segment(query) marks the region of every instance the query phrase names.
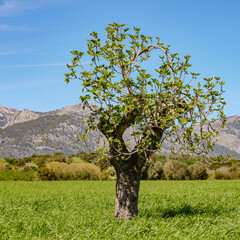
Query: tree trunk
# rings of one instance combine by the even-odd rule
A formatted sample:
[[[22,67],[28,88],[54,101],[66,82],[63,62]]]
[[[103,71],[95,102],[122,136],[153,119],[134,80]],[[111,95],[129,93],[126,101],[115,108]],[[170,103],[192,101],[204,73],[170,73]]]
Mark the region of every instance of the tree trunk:
[[[136,216],[138,215],[138,196],[140,184],[140,179],[141,171],[137,167],[132,165],[132,161],[127,163],[122,163],[121,166],[115,167],[117,175],[116,191],[115,210],[115,217],[119,219],[131,219]]]

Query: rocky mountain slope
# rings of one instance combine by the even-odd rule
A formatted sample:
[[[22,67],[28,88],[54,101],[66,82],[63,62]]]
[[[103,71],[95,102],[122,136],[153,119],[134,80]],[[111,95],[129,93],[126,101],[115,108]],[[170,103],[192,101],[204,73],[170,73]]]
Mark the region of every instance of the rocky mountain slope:
[[[76,104],[72,106],[68,106],[58,110],[43,113],[41,112],[34,112],[26,109],[22,111],[7,108],[0,106],[0,157],[13,157],[20,158],[26,156],[30,156],[33,154],[52,154],[58,151],[62,152],[66,154],[72,153],[76,153],[83,150],[83,145],[79,142],[70,145],[62,150],[53,148],[46,143],[46,138],[54,146],[64,145],[75,140],[77,135],[82,135],[85,130],[84,117],[90,114],[90,109],[83,110],[81,104]],[[240,158],[240,116],[228,117],[226,127],[218,137],[218,142],[212,155],[216,156],[233,153],[235,158]],[[93,151],[96,146],[96,142],[100,135],[96,132],[91,134],[87,140],[89,151]],[[130,129],[125,135],[129,140]],[[167,152],[167,146],[163,146],[163,152]]]
[[[22,111],[20,111],[16,109],[7,108],[2,106],[0,106],[0,128],[5,128],[12,125],[17,123],[21,123],[36,119],[42,117],[52,115],[62,115],[75,114],[84,117],[88,115],[89,115],[90,111],[87,107],[84,111],[82,108],[82,105],[79,103],[76,104],[71,106],[67,106],[63,108],[54,111],[46,112],[36,112],[25,109]]]
[[[5,128],[0,129],[0,157],[11,157],[20,158],[26,156],[30,156],[33,154],[53,154],[56,152],[62,152],[66,154],[75,153],[83,150],[83,144],[79,142],[74,143],[63,149],[53,148],[56,147],[63,146],[75,140],[77,135],[83,135],[86,127],[82,117],[75,114],[69,115],[50,115],[42,117],[36,119],[21,123],[17,123]],[[87,140],[89,151],[93,151],[98,137],[97,133],[91,134]],[[46,139],[50,140],[46,143]]]
[[[217,138],[218,140],[217,144],[215,148],[215,155],[220,155],[220,154],[224,155],[228,154],[233,153],[234,157],[236,157],[240,158],[240,116],[235,116],[231,117],[228,117],[227,119],[227,123],[225,128],[220,134]]]

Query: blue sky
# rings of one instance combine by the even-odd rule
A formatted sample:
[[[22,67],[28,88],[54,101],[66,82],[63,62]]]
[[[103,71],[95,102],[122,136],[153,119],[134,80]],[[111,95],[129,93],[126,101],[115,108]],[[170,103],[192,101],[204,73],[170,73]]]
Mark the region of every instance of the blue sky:
[[[155,0],[142,1],[128,0],[115,1],[105,0],[0,0],[0,105],[21,110],[25,108],[36,111],[49,111],[79,102],[79,97],[81,93],[81,85],[77,81],[66,84],[64,80],[64,73],[69,71],[65,65],[71,61],[70,50],[86,50],[86,42],[90,32],[95,31],[103,35],[107,24],[115,22],[125,23],[130,27],[135,26],[140,27],[143,34],[160,37],[163,42],[171,45],[174,52],[178,52],[180,56],[191,55],[192,71],[201,73],[201,77],[208,77],[219,76],[225,83],[225,97],[227,102],[226,111],[227,116],[240,115],[240,79],[239,75],[240,65],[240,0],[173,0],[169,1]]]

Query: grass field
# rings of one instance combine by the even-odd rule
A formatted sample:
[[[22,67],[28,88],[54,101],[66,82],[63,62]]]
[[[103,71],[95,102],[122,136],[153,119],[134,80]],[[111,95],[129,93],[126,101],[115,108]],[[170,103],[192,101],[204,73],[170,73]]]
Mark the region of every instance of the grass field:
[[[142,181],[140,189],[139,210],[139,216],[130,221],[116,221],[113,216],[114,210],[115,182],[76,181],[56,182],[0,182],[0,239],[107,239],[240,239],[240,181]]]

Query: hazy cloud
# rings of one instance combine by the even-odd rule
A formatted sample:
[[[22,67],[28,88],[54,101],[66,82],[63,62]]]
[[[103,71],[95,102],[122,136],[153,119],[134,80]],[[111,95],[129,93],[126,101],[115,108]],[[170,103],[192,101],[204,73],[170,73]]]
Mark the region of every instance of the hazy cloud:
[[[43,67],[60,66],[66,66],[67,64],[66,62],[62,63],[60,62],[58,63],[48,63],[32,64],[22,64],[6,65],[0,65],[0,68],[26,68],[39,67]],[[92,62],[87,61],[83,61],[82,64],[83,65],[87,65],[91,63]],[[6,52],[5,55],[7,55],[7,53],[9,53],[8,56],[9,54],[10,56],[11,52]],[[12,53],[13,55],[14,53],[14,52]],[[1,51],[0,54],[1,56]]]
[[[35,30],[35,29],[24,26],[16,26],[5,24],[1,24],[0,27],[0,31],[26,31]]]
[[[66,63],[44,63],[40,64],[29,64],[23,65],[19,64],[13,65],[0,65],[0,68],[25,68],[38,67],[59,66],[66,66]],[[0,54],[1,56],[1,52]]]
[[[29,51],[0,51],[0,56],[14,55],[19,54],[25,53]]]
[[[3,86],[5,85],[1,85],[0,87],[0,91],[12,90],[17,89],[21,89],[32,88],[41,86],[45,85],[54,84],[58,83],[62,81],[63,82],[62,80],[49,80],[47,81],[41,81],[29,82],[25,82],[10,84]]]
[[[14,16],[20,14],[25,11],[35,9],[39,7],[43,1],[41,0],[4,0],[2,4],[0,4],[0,16]]]

